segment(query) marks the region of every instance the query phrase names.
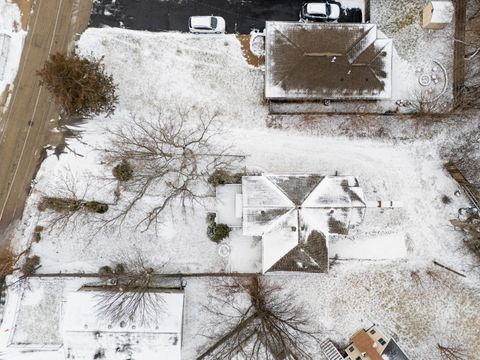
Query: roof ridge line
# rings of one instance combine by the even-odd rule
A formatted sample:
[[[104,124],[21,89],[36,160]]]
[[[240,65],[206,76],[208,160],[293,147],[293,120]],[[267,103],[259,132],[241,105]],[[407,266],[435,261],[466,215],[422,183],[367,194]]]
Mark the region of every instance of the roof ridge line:
[[[292,208],[288,210],[288,211],[272,220],[271,222],[266,225],[268,225],[264,231],[263,230],[262,236],[272,230],[276,224],[288,216],[293,211],[299,211],[295,208]]]
[[[374,29],[375,31],[375,39],[369,44],[364,48],[367,48],[377,40],[378,33],[376,24],[370,24],[372,25],[350,48],[345,52],[345,56],[347,57],[349,64],[353,64],[358,57],[363,53],[363,51],[354,57],[355,58],[349,59],[351,58],[350,54],[353,49],[359,45],[361,41],[363,41],[366,37],[368,41],[368,37],[369,35]]]
[[[270,187],[274,188],[274,190],[278,193],[290,203],[292,208],[296,208],[296,206],[294,202],[289,198],[279,186],[275,184],[270,180],[266,174],[262,174],[261,176],[270,184]]]
[[[309,197],[317,188],[327,177],[328,175],[324,176],[322,178],[317,184],[304,198],[301,205],[299,206],[303,208],[304,207],[303,205]],[[308,206],[307,208],[309,208]]]

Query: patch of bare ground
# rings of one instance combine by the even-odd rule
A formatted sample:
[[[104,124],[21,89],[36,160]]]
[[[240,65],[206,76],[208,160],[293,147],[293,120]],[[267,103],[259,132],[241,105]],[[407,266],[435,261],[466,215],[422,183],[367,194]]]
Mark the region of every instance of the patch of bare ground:
[[[440,114],[420,116],[404,115],[389,116],[383,115],[345,115],[323,114],[298,114],[294,115],[270,115],[266,121],[267,127],[283,129],[293,129],[299,131],[306,131],[313,135],[344,136],[354,138],[372,138],[399,141],[430,140],[449,130],[458,130],[460,134],[469,131],[478,121],[474,119],[470,125],[464,117],[447,114]]]
[[[250,47],[250,35],[237,35],[237,37],[240,42],[243,56],[244,56],[248,64],[257,67],[264,65],[265,61],[265,57],[264,56],[260,57],[258,57],[251,52]]]
[[[0,119],[1,119],[6,107],[6,103],[8,98],[10,86],[8,83],[5,89],[1,94],[0,92]]]
[[[14,3],[16,3],[20,10],[21,14],[21,26],[22,30],[26,31],[27,29],[28,24],[29,16],[30,15],[34,0],[14,0]]]

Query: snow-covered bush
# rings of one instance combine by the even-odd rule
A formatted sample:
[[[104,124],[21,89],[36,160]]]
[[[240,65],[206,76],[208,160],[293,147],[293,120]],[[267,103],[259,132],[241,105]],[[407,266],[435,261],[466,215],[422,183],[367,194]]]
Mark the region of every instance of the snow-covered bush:
[[[75,212],[79,210],[82,204],[80,200],[68,198],[52,197],[44,196],[41,200],[38,205],[38,209],[41,211],[47,210],[52,210],[56,212],[62,213],[69,212]]]
[[[108,204],[103,203],[96,201],[88,201],[80,200],[73,198],[47,197],[43,197],[38,206],[39,210],[43,211],[47,209],[52,210],[59,213],[73,213],[83,209],[88,212],[92,212],[102,214],[108,211]]]
[[[44,227],[40,225],[36,225],[34,229],[33,240],[33,241],[38,242],[41,240],[41,233],[44,229]]]
[[[35,272],[40,263],[40,257],[38,256],[33,256],[31,257],[27,257],[27,258],[21,269],[24,275],[27,276],[33,275]]]
[[[117,274],[124,274],[126,270],[125,265],[122,263],[117,263],[114,268],[114,273]]]
[[[111,270],[110,266],[104,266],[100,267],[98,272],[99,272],[100,275],[109,275],[113,273],[112,268]]]
[[[213,186],[216,187],[219,185],[230,184],[237,184],[241,183],[242,176],[245,174],[241,173],[236,173],[232,174],[226,170],[224,169],[217,169],[209,176],[208,181],[208,183]]]
[[[218,243],[230,235],[231,229],[228,225],[224,224],[220,224],[212,223],[208,226],[207,230],[207,234],[210,239],[215,242]]]
[[[86,209],[87,210],[91,212],[102,214],[108,211],[108,207],[109,208],[107,204],[96,201],[88,201],[83,204]]]
[[[122,161],[122,162],[114,167],[112,171],[113,175],[117,180],[122,181],[124,182],[132,179],[133,175],[133,170],[130,164],[125,160]]]

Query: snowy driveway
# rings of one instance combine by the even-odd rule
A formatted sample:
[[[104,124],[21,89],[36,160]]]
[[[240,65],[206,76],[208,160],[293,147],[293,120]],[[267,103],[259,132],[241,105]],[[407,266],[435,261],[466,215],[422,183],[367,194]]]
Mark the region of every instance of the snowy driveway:
[[[248,33],[254,28],[263,29],[267,20],[288,21],[298,21],[300,8],[304,0],[210,0],[143,0],[139,1],[123,0],[99,0],[95,2],[91,20],[91,26],[96,27],[108,26],[113,27],[122,27],[135,30],[162,31],[188,31],[187,21],[190,16],[199,15],[208,15],[212,14],[224,17],[226,21],[226,33]],[[361,22],[362,12],[365,8],[363,0],[345,0],[340,2],[348,9],[341,14],[340,22]]]

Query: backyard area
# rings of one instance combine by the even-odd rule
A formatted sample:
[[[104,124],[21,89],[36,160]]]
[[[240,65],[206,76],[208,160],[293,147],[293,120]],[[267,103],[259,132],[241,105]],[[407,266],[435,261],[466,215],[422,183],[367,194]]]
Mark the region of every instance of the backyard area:
[[[174,202],[158,226],[144,231],[134,231],[141,211],[133,213],[120,227],[102,229],[97,219],[82,215],[77,216],[64,226],[48,227],[53,214],[48,211],[38,211],[35,206],[43,195],[58,196],[73,190],[87,199],[115,204],[116,181],[110,176],[112,170],[102,162],[102,145],[108,130],[125,124],[131,114],[148,118],[161,109],[148,104],[160,104],[167,108],[185,104],[211,112],[219,111],[218,121],[222,134],[216,140],[219,145],[228,145],[231,154],[242,155],[236,166],[252,171],[283,173],[309,172],[313,173],[354,175],[359,177],[367,200],[392,200],[402,202],[402,208],[368,212],[364,223],[350,239],[337,239],[331,242],[331,253],[341,259],[402,260],[427,263],[436,257],[456,264],[450,253],[460,246],[460,236],[445,224],[466,199],[452,196],[458,186],[446,175],[437,149],[432,142],[418,141],[406,144],[385,141],[336,139],[309,135],[309,131],[264,128],[268,110],[262,102],[262,79],[260,70],[249,67],[242,57],[238,42],[232,34],[209,39],[179,34],[145,34],[124,30],[106,30],[90,29],[82,37],[78,45],[81,52],[103,56],[107,67],[119,83],[120,107],[111,118],[96,118],[78,126],[82,140],[69,140],[69,151],[59,157],[50,154],[38,173],[35,190],[29,201],[31,211],[26,213],[31,228],[38,224],[45,227],[41,241],[32,245],[32,252],[43,260],[39,272],[93,272],[133,246],[146,254],[152,254],[152,261],[165,264],[165,272],[257,271],[260,248],[257,241],[234,232],[227,241],[232,249],[230,259],[219,257],[216,244],[208,239],[206,217],[207,211],[215,211],[214,188],[204,190],[211,195],[198,204],[185,208]],[[440,202],[444,194],[454,199],[448,206]],[[160,47],[154,45],[162,42],[170,46]],[[454,241],[437,241],[448,237]],[[372,251],[356,251],[366,247]],[[208,40],[210,50],[204,50]],[[116,244],[112,248],[112,235]]]
[[[267,276],[267,280],[282,285],[282,291],[304,307],[312,319],[320,341],[329,338],[342,347],[347,346],[349,334],[360,328],[377,322],[398,339],[399,344],[412,357],[428,360],[439,360],[437,343],[458,346],[467,343],[471,345],[471,349],[477,349],[480,341],[479,335],[472,325],[480,321],[477,309],[480,299],[475,284],[460,279],[455,275],[430,268],[418,269],[414,273],[408,266],[398,265],[387,269],[381,264],[360,268],[333,267],[329,275],[308,274]],[[63,359],[62,334],[58,326],[61,321],[62,313],[58,295],[74,291],[85,281],[58,278],[48,279],[31,278],[29,282],[30,292],[25,292],[17,318],[17,330],[11,335],[14,346],[28,346],[33,349],[43,348],[42,352],[37,352],[32,359]],[[206,308],[212,301],[209,296],[215,288],[215,280],[207,278],[189,278],[185,290],[185,327],[182,359],[193,360],[211,343],[208,339],[210,325],[222,319],[214,317]],[[317,348],[311,348],[312,353],[318,354],[313,359],[324,359]],[[454,324],[457,331],[451,332],[445,323]]]

